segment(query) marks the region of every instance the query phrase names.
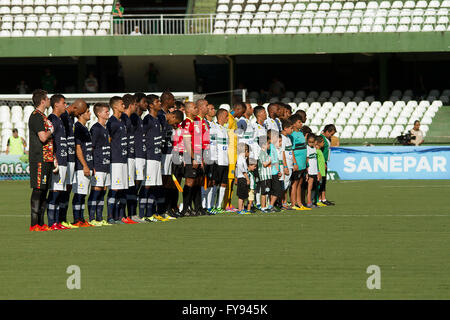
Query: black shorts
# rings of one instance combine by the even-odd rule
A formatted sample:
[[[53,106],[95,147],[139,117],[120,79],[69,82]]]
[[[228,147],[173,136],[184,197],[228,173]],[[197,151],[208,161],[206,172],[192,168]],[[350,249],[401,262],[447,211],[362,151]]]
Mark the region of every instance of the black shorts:
[[[184,167],[184,177],[187,178],[195,179],[203,176],[203,171],[199,164],[197,167],[197,168],[194,169],[192,164],[186,164]]]
[[[227,166],[222,166],[215,164],[214,165],[213,174],[213,178],[216,184],[216,185],[221,184],[228,184],[228,179],[229,167]]]
[[[272,175],[271,185],[270,194],[279,198],[283,197],[282,196],[282,187],[281,182],[279,179],[278,175]]]
[[[257,189],[261,195],[266,195],[270,194],[271,188],[271,180],[262,180],[257,183]]]
[[[204,167],[204,174],[207,178],[209,180],[213,180],[213,164],[205,164]]]
[[[291,181],[296,181],[302,179],[300,178],[304,178],[305,174],[305,169],[301,169],[303,170],[293,171],[291,177]]]
[[[174,164],[173,162],[172,167],[172,174],[175,176],[179,183],[181,183],[181,179],[183,178],[184,174],[184,168],[183,164]]]
[[[53,162],[29,162],[30,176],[30,184],[31,188],[35,188],[43,190],[48,190],[51,185],[52,172],[53,168]]]
[[[248,198],[249,192],[249,185],[247,185],[247,180],[244,178],[238,178],[237,183],[237,194],[238,198],[244,200]]]

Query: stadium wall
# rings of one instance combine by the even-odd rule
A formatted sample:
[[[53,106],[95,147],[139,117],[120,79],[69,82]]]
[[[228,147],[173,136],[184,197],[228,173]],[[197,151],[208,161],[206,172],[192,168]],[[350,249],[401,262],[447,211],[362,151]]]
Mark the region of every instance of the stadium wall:
[[[125,84],[125,90],[134,92],[137,91],[147,91],[148,89],[147,85],[148,81],[146,73],[150,63],[154,63],[159,71],[158,84],[161,90],[170,88],[173,91],[194,91],[195,83],[195,77],[194,62],[195,56],[190,56],[184,55],[182,56],[123,56],[119,58],[121,64],[124,72]]]
[[[218,35],[176,35],[120,36],[68,37],[0,38],[0,57],[47,57],[70,56],[144,56],[167,55],[236,55],[259,54],[314,54],[337,53],[371,53],[394,52],[450,52],[450,32],[409,32],[407,33],[386,33],[334,34],[237,35],[228,36]]]

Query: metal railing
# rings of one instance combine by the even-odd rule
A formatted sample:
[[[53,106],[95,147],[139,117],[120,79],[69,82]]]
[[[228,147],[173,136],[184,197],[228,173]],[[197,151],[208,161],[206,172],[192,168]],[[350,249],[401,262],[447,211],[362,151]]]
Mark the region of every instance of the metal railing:
[[[186,15],[182,14],[178,15],[174,14],[175,15],[126,15],[123,19],[117,20],[113,19],[112,22],[111,35],[172,35],[181,34],[185,35],[206,34],[213,34],[215,14],[204,15]]]

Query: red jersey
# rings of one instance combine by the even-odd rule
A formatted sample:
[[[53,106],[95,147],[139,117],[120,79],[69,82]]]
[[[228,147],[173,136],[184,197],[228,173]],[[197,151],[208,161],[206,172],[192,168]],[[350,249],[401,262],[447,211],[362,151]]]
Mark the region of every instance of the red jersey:
[[[205,150],[209,149],[210,142],[209,125],[206,119],[204,117],[202,120],[201,118],[202,124],[202,146],[203,150]]]
[[[195,155],[201,155],[202,151],[202,120],[198,117],[191,119],[187,117],[181,124],[182,129],[184,129],[183,136],[186,142],[188,140],[191,145],[192,151]]]

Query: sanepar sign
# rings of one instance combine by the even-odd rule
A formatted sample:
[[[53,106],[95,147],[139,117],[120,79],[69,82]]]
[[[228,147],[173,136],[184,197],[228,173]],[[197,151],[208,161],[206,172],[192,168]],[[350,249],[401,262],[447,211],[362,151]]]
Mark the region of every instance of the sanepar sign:
[[[384,179],[450,179],[450,146],[434,147],[394,146],[384,146],[382,147],[342,147],[332,148],[331,158],[328,164],[329,171],[335,171],[341,180]]]

